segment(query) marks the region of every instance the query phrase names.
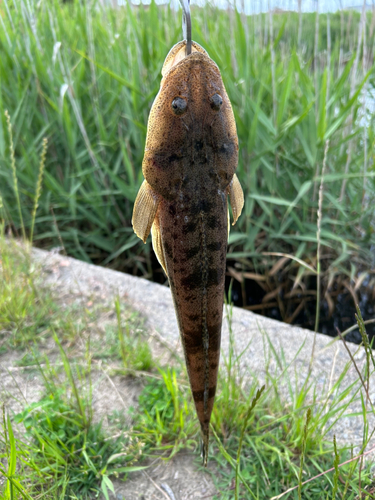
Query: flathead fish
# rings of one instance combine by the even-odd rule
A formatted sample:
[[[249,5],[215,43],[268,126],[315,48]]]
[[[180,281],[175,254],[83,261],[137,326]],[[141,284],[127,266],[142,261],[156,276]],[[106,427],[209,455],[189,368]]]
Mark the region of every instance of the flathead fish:
[[[238,142],[234,115],[218,67],[201,46],[192,41],[192,54],[185,56],[186,41],[182,41],[172,48],[163,64],[161,85],[149,115],[145,152],[142,167],[145,179],[135,200],[132,222],[135,233],[145,242],[151,230],[154,251],[168,278],[174,302],[193,398],[201,427],[203,463],[207,463],[210,419],[214,402],[219,364],[227,245],[229,222],[227,199],[229,195],[235,224],[240,215],[244,201],[242,189],[235,173],[238,160]]]

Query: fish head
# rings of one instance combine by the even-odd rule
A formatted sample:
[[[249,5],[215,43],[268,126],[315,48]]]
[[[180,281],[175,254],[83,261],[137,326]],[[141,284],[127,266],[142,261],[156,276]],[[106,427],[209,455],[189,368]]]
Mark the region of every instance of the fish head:
[[[199,154],[213,157],[223,184],[220,188],[224,190],[229,185],[237,165],[238,157],[238,142],[235,121],[232,108],[222,80],[219,68],[198,43],[192,42],[192,53],[186,57],[186,41],[182,41],[173,47],[167,57],[162,69],[162,79],[159,92],[150,111],[143,167],[144,176],[155,191],[165,197],[172,197],[182,180],[183,172],[187,163],[193,163]]]

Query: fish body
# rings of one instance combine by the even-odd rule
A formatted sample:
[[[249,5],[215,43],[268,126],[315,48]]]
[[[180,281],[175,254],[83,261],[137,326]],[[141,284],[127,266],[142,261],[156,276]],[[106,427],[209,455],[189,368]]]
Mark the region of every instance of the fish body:
[[[173,298],[193,397],[202,432],[204,464],[207,459],[209,424],[214,402],[219,364],[228,228],[228,194],[231,201],[235,222],[240,214],[243,204],[243,193],[235,172],[238,159],[238,142],[233,111],[217,66],[202,47],[193,42],[192,54],[185,56],[185,42],[181,42],[170,50],[163,67],[161,87],[150,112],[144,159],[142,168],[145,179],[136,200],[132,220],[135,233],[145,241],[151,229],[154,250],[168,277]]]

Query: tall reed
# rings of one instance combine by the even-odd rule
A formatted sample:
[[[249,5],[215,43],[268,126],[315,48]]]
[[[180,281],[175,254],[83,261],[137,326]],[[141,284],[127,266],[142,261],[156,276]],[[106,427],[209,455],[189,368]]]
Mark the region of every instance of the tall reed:
[[[104,6],[99,2],[79,2],[4,0],[0,31],[0,115],[8,108],[13,120],[14,157],[17,162],[20,205],[13,195],[13,164],[9,157],[4,118],[0,122],[0,190],[9,224],[16,228],[24,227],[43,246],[59,245],[60,235],[68,253],[82,259],[149,276],[156,264],[149,245],[140,244],[130,225],[133,203],[142,178],[141,169],[148,113],[159,86],[162,63],[171,46],[181,38],[180,16],[168,5],[159,7],[152,1],[149,7],[127,5],[117,10]],[[348,271],[352,262],[358,269],[369,264],[371,245],[375,244],[373,201],[375,197],[375,174],[370,164],[365,168],[365,151],[370,152],[373,144],[374,114],[362,121],[363,92],[374,92],[374,67],[361,67],[372,62],[375,36],[371,16],[363,17],[354,12],[331,13],[328,18],[326,14],[281,14],[245,16],[234,11],[228,14],[207,4],[204,8],[192,6],[194,40],[205,47],[220,68],[236,117],[240,146],[239,176],[245,192],[245,210],[229,238],[229,259],[235,259],[244,270],[266,272],[276,263],[263,253],[268,250],[292,254],[314,267],[318,242],[314,223],[319,201],[312,195],[321,178],[315,171],[322,163],[324,144],[330,139],[330,169],[325,178],[326,193],[322,207],[321,247],[325,273],[339,274]],[[49,148],[45,163],[44,182],[34,226],[31,217],[43,136],[48,138]],[[303,26],[302,37],[298,46],[299,26]],[[316,41],[315,19],[320,24]],[[365,43],[367,58],[360,57]],[[330,49],[329,62],[325,63],[328,45]],[[360,29],[366,30],[366,38],[360,36]]]

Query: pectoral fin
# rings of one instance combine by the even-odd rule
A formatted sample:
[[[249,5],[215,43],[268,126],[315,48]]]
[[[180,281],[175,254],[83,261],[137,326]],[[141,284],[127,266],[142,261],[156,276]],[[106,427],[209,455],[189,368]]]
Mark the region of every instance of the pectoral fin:
[[[237,176],[234,174],[231,182],[229,186],[229,192],[230,202],[232,209],[234,219],[232,225],[236,225],[235,224],[241,214],[244,203],[244,198],[243,191]]]
[[[134,231],[145,244],[155,218],[158,206],[162,197],[154,192],[149,184],[144,180],[137,195],[134,206],[132,219],[132,223]]]
[[[166,267],[164,252],[162,244],[161,234],[160,229],[159,220],[158,216],[156,216],[153,224],[151,229],[153,249],[156,255],[158,260],[167,276],[167,272]]]

